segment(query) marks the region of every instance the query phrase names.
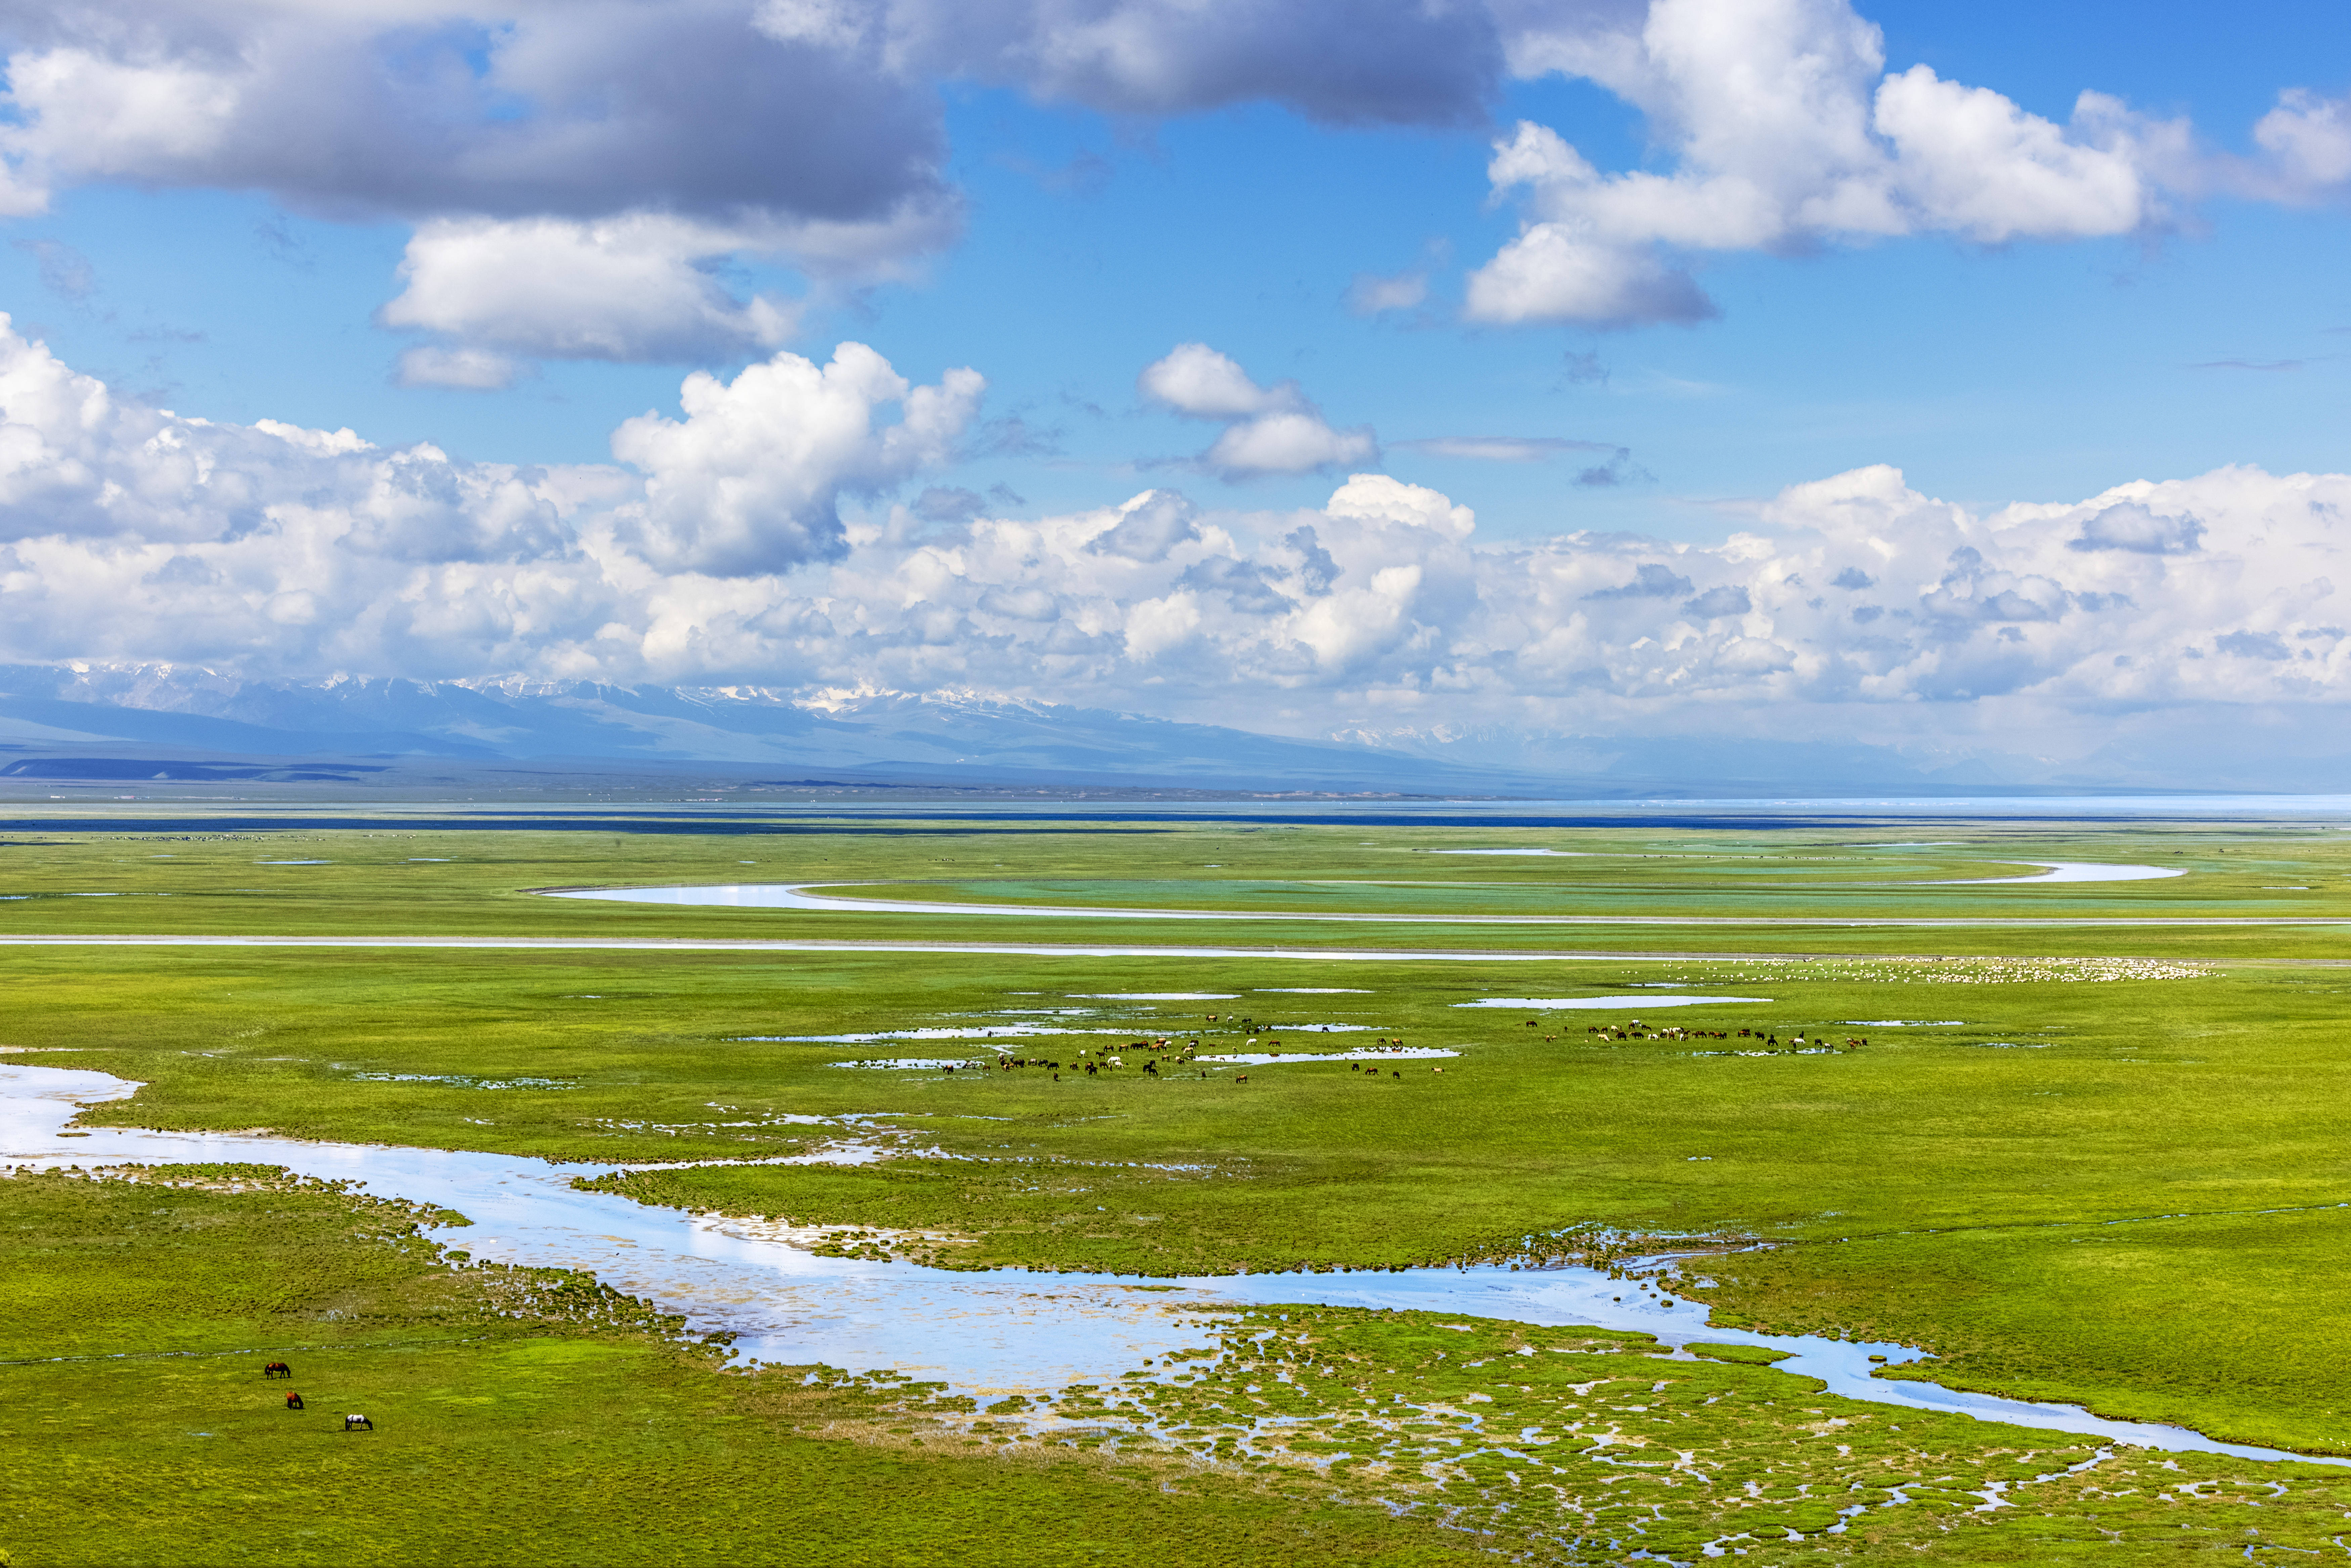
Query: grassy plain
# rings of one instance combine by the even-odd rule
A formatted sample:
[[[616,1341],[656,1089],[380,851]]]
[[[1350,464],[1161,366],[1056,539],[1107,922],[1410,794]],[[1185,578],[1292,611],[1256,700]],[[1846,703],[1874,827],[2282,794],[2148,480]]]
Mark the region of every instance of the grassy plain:
[[[454,831],[387,812],[380,827],[209,831],[203,824],[244,817],[123,807],[174,831],[120,831],[89,810],[87,831],[11,831],[0,808],[0,932],[470,936],[510,938],[1192,943],[1387,948],[1401,945],[1619,951],[2340,956],[2343,933],[2287,924],[2199,926],[2161,922],[2351,919],[2351,845],[2338,830],[2287,822],[2170,823],[2122,831],[2057,822],[2000,827],[1931,821],[1694,830],[1665,818],[1653,829],[1300,827],[1228,821],[900,821],[738,812],[725,818],[637,810],[570,816],[560,831],[528,814],[483,816],[515,827]],[[1251,916],[1234,923],[676,908],[535,897],[535,887],[740,881],[854,883],[859,898],[1228,911]],[[1949,885],[1945,879],[2031,873],[2031,866],[2008,858],[2154,862],[2189,874],[2160,881],[2042,887]],[[1283,913],[1456,916],[1570,916],[1664,924],[1428,925],[1374,919],[1343,924],[1281,920]],[[1562,853],[1525,858],[1432,852],[1533,843]],[[2002,925],[2014,920],[2136,922],[2122,946],[2115,926]],[[1900,919],[1980,922],[1918,929],[1853,924]]]
[[[2314,1451],[2351,1452],[2351,1152],[2344,1141],[2346,928],[2285,925],[1870,926],[1839,921],[2009,917],[2143,920],[2351,917],[2351,844],[2311,825],[1521,831],[1518,830],[795,823],[788,833],[420,832],[401,827],[252,835],[59,835],[0,850],[0,931],[1062,943],[1056,955],[849,951],[11,948],[5,1044],[149,1085],[84,1121],[486,1149],[575,1160],[591,1178],[631,1161],[759,1158],[847,1139],[956,1155],[845,1166],[723,1166],[603,1178],[643,1200],[862,1229],[945,1228],[967,1238],[950,1260],[1165,1274],[1280,1267],[1373,1267],[1682,1242],[1740,1248],[1696,1267],[1728,1320],[1922,1343],[1928,1376]],[[1796,925],[1536,926],[1117,920],[695,910],[539,899],[533,887],[741,880],[867,883],[887,896],[1123,906],[1771,919]],[[1897,1542],[1963,1561],[2142,1560],[2164,1542],[2242,1552],[2249,1492],[2183,1492],[2143,1459],[2041,1487],[2035,1510]],[[1758,1464],[1825,1449],[1763,1409],[1785,1374],[1652,1363]],[[1077,1050],[1163,1037],[1339,1059],[1081,1077]],[[1606,1476],[1502,1478],[1487,1458],[1474,1504],[1454,1480],[1412,1505],[1492,1519],[1494,1488],[1562,1487],[1538,1532],[1562,1553]],[[1929,884],[2013,870],[2001,857],[2165,862],[2190,874],[2163,881],[2032,888]],[[1534,1012],[1461,1005],[1496,997],[1625,997],[1663,982],[1757,1001],[1667,1010]],[[1959,1479],[2011,1477],[2017,1435],[1952,1419],[1931,1445]],[[1375,1401],[1434,1385],[1422,1320],[1417,1320],[1361,1389]],[[1198,943],[1332,949],[1329,958],[1113,956],[1074,946]],[[1628,956],[1520,962],[1346,957],[1365,948],[1624,951]],[[832,1038],[1019,1022],[1114,1031],[986,1041]],[[909,1056],[987,1059],[995,1047],[1066,1067],[947,1072],[835,1066]],[[1350,1071],[1343,1048],[1381,1037],[1459,1053]],[[1738,1030],[1841,1042],[1822,1054],[1755,1054]],[[726,1382],[673,1352],[640,1347],[679,1389]],[[1517,842],[1583,852],[1527,859],[1420,853]],[[1889,1424],[1884,1411],[1813,1399],[1829,1419]],[[1853,1483],[1880,1489],[1928,1461],[1914,1454]],[[1808,1458],[1770,1486],[1829,1488]],[[1231,1000],[1127,1001],[1114,994],[1194,991]],[[1604,1041],[1589,1029],[1637,1017],[1653,1028]],[[850,1472],[882,1451],[830,1444]],[[1784,1557],[1855,1544],[1814,1533]],[[1660,1024],[1730,1039],[1652,1038]]]
[[[1334,1308],[1266,1308],[1224,1314],[1218,1348],[1050,1396],[976,1403],[930,1385],[790,1367],[731,1374],[646,1307],[560,1271],[448,1267],[414,1231],[417,1210],[249,1166],[170,1166],[0,1178],[0,1224],[13,1263],[0,1285],[12,1340],[0,1433],[0,1542],[17,1564],[368,1563],[1292,1563],[1620,1562],[1632,1551],[1692,1563],[1708,1547],[1781,1563],[1877,1561],[1893,1552],[1961,1563],[2122,1562],[2329,1552],[2344,1535],[2351,1478],[2335,1469],[2122,1450],[1991,1423],[1834,1401],[1740,1347],[1665,1360],[1644,1336]],[[343,1411],[368,1413],[375,1430],[345,1435]],[[291,1381],[260,1378],[264,1360],[292,1363]]]
[[[728,1375],[643,1306],[559,1271],[442,1267],[406,1209],[245,1167],[162,1166],[105,1181],[64,1175],[0,1178],[0,1224],[11,1266],[0,1274],[9,1359],[0,1364],[0,1545],[14,1564],[353,1563],[1031,1563],[1047,1539],[1057,1561],[1107,1563],[1464,1562],[1474,1543],[1458,1533],[1210,1468],[1169,1476],[1075,1448],[1005,1459],[971,1454],[982,1441],[907,1423],[904,1390],[860,1380]],[[375,1431],[344,1434],[345,1412],[367,1413]],[[272,1359],[293,1366],[286,1383],[259,1375]]]

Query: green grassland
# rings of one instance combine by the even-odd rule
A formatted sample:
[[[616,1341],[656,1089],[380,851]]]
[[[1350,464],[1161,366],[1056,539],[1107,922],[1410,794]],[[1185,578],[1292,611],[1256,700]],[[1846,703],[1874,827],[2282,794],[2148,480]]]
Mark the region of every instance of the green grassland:
[[[1917,931],[1844,923],[1916,918],[1991,923],[1935,928],[1932,952],[2333,956],[2344,951],[2342,933],[2287,924],[2208,927],[2149,924],[2123,935],[2111,926],[2019,928],[2001,920],[2285,922],[2351,918],[2351,845],[2337,830],[2254,822],[2122,831],[2061,824],[1993,831],[1934,825],[1925,832],[1974,845],[1919,844],[1919,825],[1702,832],[1662,823],[1655,830],[1520,830],[1255,826],[1229,823],[883,822],[809,817],[717,824],[691,819],[615,818],[616,831],[358,829],[111,833],[95,815],[89,833],[12,833],[0,861],[0,933],[343,934],[590,939],[716,939],[1194,942],[1387,947],[1431,943],[1527,949],[1914,953],[1924,946]],[[1233,923],[662,907],[535,896],[538,888],[731,882],[806,882],[854,886],[857,896],[897,900],[1232,911],[1252,918]],[[2015,857],[2155,862],[2190,873],[2176,879],[2035,888],[1944,885],[1948,879],[2030,873]],[[1437,926],[1383,921],[1284,921],[1303,913],[1413,916],[1560,916],[1668,924]],[[1573,852],[1538,859],[1431,853],[1515,842]]]
[[[1714,1320],[1788,1332],[1820,1330],[1934,1345],[1940,1358],[1892,1372],[2019,1397],[2082,1403],[2099,1412],[2184,1424],[2220,1437],[2335,1454],[2351,1453],[2351,1385],[2344,1376],[2343,1258],[2351,1254],[2351,1208],[2323,1208],[1986,1228],[1917,1236],[1874,1237],[1719,1260],[1706,1266],[1719,1287],[1693,1292],[1723,1307]]]
[[[731,1375],[644,1307],[559,1271],[444,1267],[414,1232],[412,1211],[245,1167],[163,1166],[103,1181],[66,1175],[0,1178],[0,1223],[11,1265],[0,1273],[0,1316],[9,1326],[0,1428],[0,1543],[14,1565],[309,1563],[1035,1563],[1038,1542],[1052,1540],[1056,1560],[1092,1563],[1452,1563],[1470,1558],[1475,1538],[1209,1468],[1167,1476],[1074,1448],[1008,1461],[970,1454],[962,1434],[889,1434],[904,1391],[852,1378],[806,1388],[799,1373]],[[287,1361],[297,1375],[282,1384],[259,1375],[267,1361]],[[376,1430],[344,1434],[346,1411],[368,1414]]]
[[[11,1245],[0,1301],[13,1332],[0,1435],[1,1542],[16,1564],[364,1563],[1257,1563],[1623,1562],[1632,1551],[1692,1562],[1709,1545],[1770,1563],[1876,1561],[1896,1551],[1937,1561],[2014,1563],[2335,1552],[2351,1525],[2351,1477],[2337,1469],[2129,1451],[1964,1418],[1839,1402],[1733,1348],[1666,1360],[1644,1335],[1300,1306],[1222,1313],[1217,1353],[1186,1353],[1115,1381],[978,1404],[930,1385],[786,1367],[735,1374],[644,1306],[561,1271],[449,1267],[414,1231],[417,1210],[250,1166],[175,1166],[0,1178],[0,1228]],[[344,1411],[367,1413],[374,1430],[345,1434]],[[258,1375],[272,1359],[295,1367],[283,1384]]]
[[[1937,1352],[1920,1375],[2317,1453],[2351,1449],[2351,1148],[2345,930],[2306,926],[1867,927],[1834,921],[1895,918],[2259,919],[2351,916],[2351,835],[2303,825],[1742,831],[1136,826],[1086,831],[946,823],[935,834],[799,821],[789,834],[414,833],[390,821],[379,832],[41,837],[1,849],[1,931],[1061,944],[1055,955],[852,951],[7,948],[6,1060],[103,1070],[147,1085],[82,1122],[483,1149],[579,1162],[583,1178],[652,1203],[785,1218],[938,1263],[1169,1274],[1698,1251],[1678,1274],[1729,1322],[1906,1341]],[[2051,1437],[1812,1398],[1768,1367],[1645,1362],[1758,1487],[1643,1493],[1669,1555],[1728,1533],[1756,1496],[1817,1512],[1816,1495],[1920,1483],[1937,1497],[2064,1469]],[[2314,1547],[2351,1501],[2333,1477],[2292,1479],[2292,1508],[2262,1490],[2281,1469],[2127,1456],[2034,1488],[2034,1510],[1872,1509],[1834,1538],[1817,1522],[1769,1559],[1920,1548],[1936,1560],[2043,1562],[2281,1544]],[[600,1433],[576,1454],[481,1428],[480,1456],[641,1500],[658,1491],[622,1472],[675,1462],[683,1495],[716,1498],[759,1462],[688,1442],[738,1385],[646,1325],[588,1331],[568,1322],[529,1339],[384,1346],[381,1388],[456,1387],[467,1360],[583,1343],[634,1370],[580,1372],[675,1415],[657,1437]],[[1120,921],[679,909],[539,898],[530,888],[744,880],[862,883],[861,895],[1136,907],[1757,917],[1796,925],[1543,926]],[[1394,1469],[1319,1468],[1329,1454],[1107,1440],[1070,1451],[1014,1424],[953,1442],[990,1479],[919,1482],[1036,1518],[1040,1462],[1172,1466],[1274,1538],[1387,1512],[1340,1505]],[[1566,1479],[1489,1454],[1395,1503],[1562,1561],[1605,1561],[1616,1469],[1587,1456]],[[1353,1403],[1439,1389],[1434,1346],[1532,1330],[1307,1313],[1249,1333],[1379,1339]],[[841,1500],[916,1458],[872,1411],[824,1417],[860,1440],[813,1445],[797,1486]],[[1928,887],[1932,878],[2001,875],[2001,855],[2178,864],[2187,877],[2060,888]],[[88,1289],[164,1291],[210,1243],[190,1229],[162,1254],[145,1234],[106,1253]],[[1297,1058],[1264,1067],[1078,1070],[1078,1055],[1164,1039]],[[1622,997],[1663,983],[1760,1001],[1661,1010],[1539,1012],[1460,1005],[1489,997]],[[612,1175],[626,1161],[758,1159],[852,1139],[914,1155],[862,1166],[731,1166]],[[88,1384],[95,1469],[137,1464],[112,1435],[140,1386],[128,1362]],[[1079,946],[1196,944],[1332,950],[1331,958],[1107,956]],[[987,1026],[1021,1019],[1114,1032],[970,1040],[810,1039]],[[426,1561],[482,1549],[455,1521],[416,1550],[339,1535],[361,1560]],[[1345,956],[1358,949],[1625,952],[1626,956],[1516,962]],[[948,1072],[835,1065],[913,1056],[993,1061],[996,1050],[1040,1065]],[[489,1288],[395,1239],[371,1239],[439,1291]],[[1529,1427],[1593,1415],[1579,1377],[1550,1382]],[[1136,1401],[1184,1401],[1248,1372],[1238,1348],[1201,1383],[1137,1385]],[[1541,1342],[1544,1366],[1635,1352],[1573,1334]],[[1902,1442],[1839,1455],[1809,1428],[1835,1419]],[[888,1552],[945,1561],[952,1509]],[[1515,841],[1585,852],[1525,860],[1422,854]],[[1346,1054],[1379,1038],[1458,1052],[1425,1061]],[[185,1331],[243,1343],[232,1298]],[[1481,1539],[1416,1527],[1407,1550],[1447,1553]],[[268,1488],[224,1476],[193,1513]],[[1171,1500],[1148,1528],[1184,1542],[1193,1517]],[[442,1308],[408,1302],[401,1334],[430,1337]],[[1110,994],[1196,991],[1232,1000],[1120,1001]],[[993,1541],[1060,1539],[1045,1525],[1011,1522]],[[591,1536],[545,1522],[552,1557]],[[888,1233],[920,1228],[961,1239],[901,1247]],[[963,1418],[926,1399],[901,1425]]]

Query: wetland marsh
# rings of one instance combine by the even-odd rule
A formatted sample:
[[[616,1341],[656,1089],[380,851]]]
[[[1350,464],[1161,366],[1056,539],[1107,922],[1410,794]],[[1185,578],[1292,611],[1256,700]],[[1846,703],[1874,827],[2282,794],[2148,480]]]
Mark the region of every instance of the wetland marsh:
[[[1099,1561],[1823,1559],[1897,1549],[1957,1563],[2342,1549],[2351,1477],[2321,1465],[2163,1451],[1844,1397],[1814,1378],[1740,1360],[1774,1334],[1873,1343],[1889,1377],[2189,1427],[2223,1443],[2351,1458],[2344,958],[2351,848],[2328,820],[1975,822],[1530,828],[772,817],[720,823],[683,812],[559,829],[286,825],[160,833],[109,823],[8,835],[0,920],[14,997],[0,1065],[104,1074],[141,1087],[78,1112],[79,1143],[11,1147],[16,1166],[148,1166],[138,1180],[18,1172],[0,1192],[21,1255],[76,1259],[68,1339],[107,1368],[77,1385],[35,1348],[10,1353],[23,1412],[60,1398],[82,1416],[12,1419],[7,1441],[72,1458],[64,1492],[16,1496],[16,1562],[137,1562],[160,1521],[200,1529],[201,1501],[106,1457],[143,1431],[230,1503],[298,1459],[285,1424],[255,1424],[264,1386],[141,1368],[160,1355],[231,1358],[381,1322],[369,1412],[446,1491],[465,1453],[545,1479],[657,1468],[691,1498],[764,1486],[763,1522],[641,1542],[646,1560],[772,1561],[781,1519],[835,1532],[900,1489],[919,1504],[874,1527],[865,1561],[1029,1560],[1067,1507]],[[622,1294],[496,1244],[496,1217],[401,1187],[402,1150],[445,1150],[553,1170],[613,1235],[684,1232],[806,1259],[790,1312],[865,1327],[758,1339],[780,1311],[739,1278],[681,1320],[657,1273],[606,1264]],[[613,1361],[656,1413],[626,1456],[601,1436],[556,1442],[494,1395],[454,1396],[495,1354]],[[225,1297],[197,1335],[152,1303],[275,1257],[239,1206],[296,1204],[327,1239],[303,1287]],[[374,1561],[481,1560],[486,1514],[395,1532],[402,1506],[360,1486],[307,1526]],[[282,1175],[228,1190],[204,1171],[268,1165],[280,1139],[382,1146],[369,1191],[433,1206],[388,1228],[369,1199]],[[721,886],[768,876],[843,906],[713,907],[542,896],[547,890]],[[479,1339],[414,1327],[518,1279],[583,1301]],[[160,1231],[138,1202],[171,1167],[209,1217]],[[974,1290],[1118,1301],[1114,1313],[1029,1306],[995,1323]],[[1004,1347],[995,1375],[958,1377],[939,1348],[958,1333]],[[2000,880],[2053,864],[2177,872],[2035,886]],[[958,1326],[921,1346],[923,1288],[936,1280]],[[181,1157],[109,1140],[108,1127],[195,1135]],[[467,1396],[464,1445],[408,1447]],[[1496,1316],[1411,1285],[1492,1283]],[[791,1489],[746,1481],[773,1443],[793,1454]],[[1525,1304],[1572,1283],[1592,1299],[1577,1314]],[[960,1500],[983,1497],[1008,1521],[975,1532]],[[541,1562],[595,1558],[553,1526]],[[251,1541],[222,1561],[313,1561]],[[1201,922],[1244,915],[1210,955]],[[1714,1334],[1717,1360],[1670,1348]]]

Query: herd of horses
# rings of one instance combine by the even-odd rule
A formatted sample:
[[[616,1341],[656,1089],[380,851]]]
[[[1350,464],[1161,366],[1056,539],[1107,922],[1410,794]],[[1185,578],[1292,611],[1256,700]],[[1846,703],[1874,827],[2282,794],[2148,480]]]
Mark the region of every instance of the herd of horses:
[[[350,1413],[344,1416],[342,1430],[348,1432],[358,1430],[374,1431],[372,1422],[365,1414]],[[265,1364],[262,1375],[266,1379],[292,1378],[290,1364],[282,1361],[273,1361]],[[299,1393],[289,1391],[285,1396],[285,1407],[290,1411],[300,1411],[307,1408]]]

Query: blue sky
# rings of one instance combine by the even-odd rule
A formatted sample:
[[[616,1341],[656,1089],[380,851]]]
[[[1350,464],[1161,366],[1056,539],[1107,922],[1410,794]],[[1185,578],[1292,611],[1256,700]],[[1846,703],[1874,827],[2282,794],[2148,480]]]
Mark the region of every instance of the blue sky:
[[[471,653],[431,670],[392,643],[282,631],[389,612],[211,562],[224,593],[184,638],[116,627],[78,645],[20,634],[18,657],[192,658],[262,673],[750,678],[789,688],[966,684],[1197,713],[1230,693],[1140,668],[1133,616],[1199,614],[1170,605],[1241,570],[1307,617],[1319,567],[1285,539],[1354,474],[1377,473],[1475,513],[1472,550],[1726,549],[1741,531],[1816,528],[1790,490],[1879,465],[1995,532],[2041,506],[2062,531],[2137,486],[2345,469],[2351,42],[2339,5],[1930,5],[1822,0],[1460,0],[1428,10],[1316,0],[1007,0],[961,10],[924,0],[758,0],[423,8],[379,0],[320,8],[140,4],[133,44],[38,13],[13,26],[0,297],[18,332],[122,402],[219,425],[351,429],[383,454],[428,444],[450,461],[447,492],[490,495],[507,465],[558,476],[532,496],[553,521],[507,565],[518,572],[555,538],[631,605],[596,634],[518,613],[512,583]],[[974,520],[1053,529],[1157,487],[1200,518],[1151,563],[1191,577],[1096,591],[1108,607],[1022,622],[1123,643],[1126,663],[942,661],[832,614],[826,634],[741,632],[742,619],[844,598],[859,527],[891,534],[881,581]],[[1224,675],[1256,693],[1318,691],[1364,722],[1453,690],[1485,721],[1576,729],[1646,710],[1604,627],[1555,674],[1530,685],[1416,608],[1383,634],[1452,652],[1377,672],[1294,628],[1283,658]],[[967,366],[986,380],[937,431],[883,451],[895,395],[859,392],[872,440],[775,457],[813,417],[788,377],[736,379],[771,359],[826,362],[843,340],[867,344],[916,388]],[[2260,598],[2216,609],[2199,589],[2165,635],[2278,635],[2331,623]],[[1693,612],[1687,647],[1758,643],[1779,681],[1811,655],[1761,620],[1732,627]],[[1144,392],[1137,377],[1185,343],[1227,357],[1222,392]],[[149,524],[78,522],[26,479],[11,537],[126,537]],[[1948,728],[2067,675],[2039,667],[1938,699]],[[681,413],[680,381],[701,371],[739,390],[706,420]],[[652,413],[659,458],[615,465],[614,431]],[[482,563],[498,528],[466,512],[469,545],[401,559]],[[1777,99],[1792,60],[1845,82],[1836,92]],[[63,569],[24,560],[0,592],[47,594]],[[665,583],[663,611],[606,555],[601,538]],[[2108,591],[2053,576],[2065,620]],[[947,640],[998,647],[1007,634],[977,619]],[[1521,183],[1489,177],[1499,146],[1516,144]],[[2093,555],[2078,532],[2043,541],[2067,563]],[[2228,701],[2223,688],[2097,702]],[[686,515],[749,489],[739,517]],[[1390,279],[1388,309],[1367,309],[1364,279]],[[311,621],[263,621],[308,593]],[[412,606],[458,591],[417,579]],[[2203,550],[2231,527],[2198,513]],[[1950,567],[1913,562],[1922,594]]]
[[[2351,354],[2343,212],[2220,198],[2201,204],[2177,232],[1991,246],[1932,237],[1709,258],[1703,278],[1723,316],[1690,328],[1466,327],[1454,318],[1461,275],[1510,235],[1511,214],[1487,203],[1488,128],[1332,130],[1263,103],[1148,120],[951,83],[943,89],[952,179],[969,196],[967,232],[910,281],[881,283],[812,316],[792,343],[810,352],[845,337],[869,341],[919,381],[964,364],[989,377],[991,414],[1017,413],[1059,449],[973,462],[958,483],[1008,486],[1034,508],[1071,509],[1123,498],[1160,471],[1134,465],[1196,451],[1198,432],[1136,402],[1134,374],[1178,341],[1207,340],[1265,380],[1295,376],[1338,424],[1371,423],[1385,442],[1458,435],[1552,436],[1628,447],[1647,478],[1601,491],[1572,483],[1580,463],[1492,464],[1395,450],[1388,471],[1467,501],[1498,537],[1597,527],[1708,539],[1723,526],[1706,502],[1752,496],[1866,463],[1894,463],[1932,494],[1983,505],[2085,494],[2126,478],[2178,476],[2237,461],[2285,471],[2345,465],[2341,395]],[[729,372],[753,356],[632,364],[552,361],[506,392],[396,386],[391,364],[417,336],[377,326],[411,229],[400,221],[324,222],[245,191],[148,189],[102,181],[61,192],[54,213],[16,220],[0,265],[0,298],[70,363],[192,415],[281,419],[502,462],[601,462],[622,417],[674,404],[679,375],[696,362]],[[1865,5],[1885,32],[1888,67],[1923,62],[2060,120],[2085,86],[2194,120],[2209,140],[2238,150],[2283,86],[2340,90],[2351,78],[2342,13],[2332,6],[1938,6]],[[1653,163],[1639,112],[1594,85],[1554,78],[1510,86],[1493,118],[1552,123],[1604,169]],[[1427,308],[1371,321],[1345,308],[1353,277],[1429,267]],[[1330,486],[1313,475],[1207,485],[1204,498],[1254,507],[1314,503]],[[740,287],[803,288],[789,268],[747,258],[728,267]]]

